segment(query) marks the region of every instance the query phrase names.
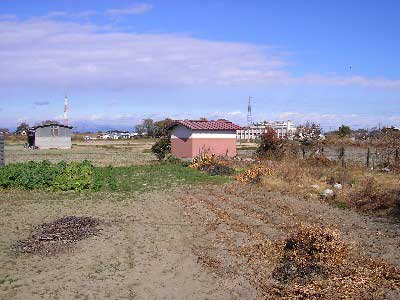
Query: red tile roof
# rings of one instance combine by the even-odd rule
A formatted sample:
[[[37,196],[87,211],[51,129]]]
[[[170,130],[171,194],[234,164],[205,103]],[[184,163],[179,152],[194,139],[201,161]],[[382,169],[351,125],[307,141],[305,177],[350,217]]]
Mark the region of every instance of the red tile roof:
[[[173,121],[169,126],[168,129],[171,129],[177,125],[181,125],[186,127],[192,130],[237,130],[241,129],[241,127],[229,121],[225,120],[218,120],[214,121],[214,120],[209,121],[195,120],[175,120],[177,121]]]

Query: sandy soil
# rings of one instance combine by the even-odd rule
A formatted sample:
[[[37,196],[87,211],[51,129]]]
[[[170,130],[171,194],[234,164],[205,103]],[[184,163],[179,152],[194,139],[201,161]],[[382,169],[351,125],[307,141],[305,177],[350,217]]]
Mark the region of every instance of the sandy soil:
[[[152,192],[136,196],[103,193],[93,194],[50,194],[19,192],[2,192],[0,203],[0,266],[0,299],[256,299],[260,299],[261,283],[272,280],[270,275],[276,262],[274,256],[274,243],[284,239],[290,231],[301,222],[324,224],[338,229],[350,244],[362,250],[365,255],[400,266],[400,237],[398,224],[331,207],[323,202],[302,200],[235,184],[229,184],[222,186],[185,187],[169,191]],[[102,219],[101,235],[79,242],[74,250],[54,257],[42,257],[30,255],[17,256],[9,250],[14,241],[27,237],[34,226],[65,215],[85,215]],[[267,263],[259,264],[259,259],[250,250],[262,243],[267,250],[262,257]],[[383,291],[388,299],[400,299],[400,291]]]

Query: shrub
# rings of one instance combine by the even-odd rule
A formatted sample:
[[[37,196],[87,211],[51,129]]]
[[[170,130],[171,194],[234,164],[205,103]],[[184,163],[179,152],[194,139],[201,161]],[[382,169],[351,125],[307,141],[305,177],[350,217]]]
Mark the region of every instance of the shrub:
[[[256,151],[257,154],[261,156],[275,156],[282,153],[282,151],[283,141],[277,137],[275,132],[273,128],[267,127],[265,132],[261,137],[260,143]]]
[[[158,160],[163,160],[167,155],[170,151],[171,147],[171,142],[170,137],[162,137],[152,146],[151,150],[156,156]]]

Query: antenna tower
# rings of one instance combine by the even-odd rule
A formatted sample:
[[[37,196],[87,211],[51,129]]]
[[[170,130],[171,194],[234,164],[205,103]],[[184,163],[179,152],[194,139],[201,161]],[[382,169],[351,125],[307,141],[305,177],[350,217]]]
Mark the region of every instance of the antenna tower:
[[[248,127],[251,127],[253,125],[252,114],[251,102],[251,98],[254,98],[250,96],[249,95],[248,104],[247,121]]]
[[[64,124],[68,126],[68,99],[66,95],[65,94],[64,101]]]

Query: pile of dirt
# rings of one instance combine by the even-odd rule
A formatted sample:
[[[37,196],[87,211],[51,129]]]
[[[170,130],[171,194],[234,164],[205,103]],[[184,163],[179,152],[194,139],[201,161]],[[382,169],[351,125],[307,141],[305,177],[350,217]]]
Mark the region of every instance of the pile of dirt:
[[[76,242],[95,235],[99,232],[98,226],[100,222],[96,218],[88,217],[66,216],[47,223],[40,225],[35,229],[27,239],[19,241],[15,244],[14,248],[17,253],[26,253],[42,255],[53,255],[65,251],[75,244]]]

